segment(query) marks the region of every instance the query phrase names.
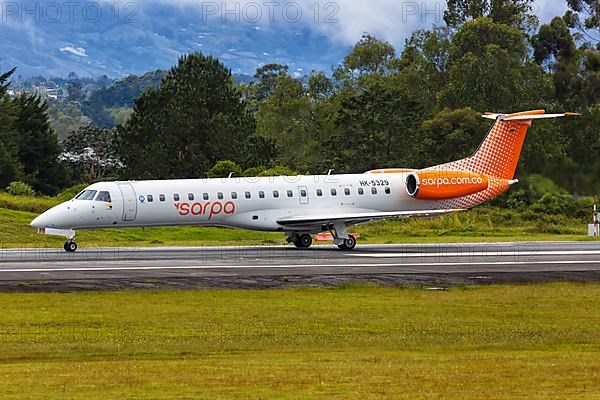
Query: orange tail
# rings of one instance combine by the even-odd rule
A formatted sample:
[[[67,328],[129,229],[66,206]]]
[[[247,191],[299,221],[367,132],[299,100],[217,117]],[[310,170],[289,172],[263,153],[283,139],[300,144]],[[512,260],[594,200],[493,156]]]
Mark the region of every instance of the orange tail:
[[[496,120],[488,134],[478,149],[471,157],[433,168],[440,169],[457,170],[475,172],[493,177],[509,180],[514,178],[517,166],[528,129],[534,119],[552,118],[577,115],[572,113],[560,114],[545,114],[545,110],[533,110],[509,115],[495,114],[487,114],[483,117]]]

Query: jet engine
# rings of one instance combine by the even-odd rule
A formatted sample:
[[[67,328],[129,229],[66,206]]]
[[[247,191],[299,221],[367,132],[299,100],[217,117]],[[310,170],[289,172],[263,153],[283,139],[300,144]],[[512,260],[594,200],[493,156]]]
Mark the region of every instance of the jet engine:
[[[408,194],[415,198],[425,200],[443,200],[471,195],[486,190],[489,184],[489,178],[485,175],[473,172],[442,170],[433,170],[429,171],[419,171],[408,174],[406,181],[406,189]]]

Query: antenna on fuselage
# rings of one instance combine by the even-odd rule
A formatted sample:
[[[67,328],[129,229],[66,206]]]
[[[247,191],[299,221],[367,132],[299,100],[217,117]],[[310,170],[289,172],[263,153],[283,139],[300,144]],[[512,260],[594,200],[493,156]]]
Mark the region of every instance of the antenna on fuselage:
[[[228,175],[228,179],[231,179],[233,177],[234,173],[235,172],[230,172],[229,177]]]
[[[329,169],[327,176],[328,175],[329,176],[333,173],[334,169]]]

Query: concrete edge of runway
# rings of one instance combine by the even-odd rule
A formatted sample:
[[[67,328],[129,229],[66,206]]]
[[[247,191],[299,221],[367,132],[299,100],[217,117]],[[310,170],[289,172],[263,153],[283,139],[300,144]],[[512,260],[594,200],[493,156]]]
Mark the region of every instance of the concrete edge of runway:
[[[530,273],[514,273],[510,272],[488,273],[478,275],[462,273],[436,274],[389,274],[303,275],[269,275],[251,276],[167,277],[135,279],[111,278],[87,279],[62,279],[11,281],[0,281],[0,293],[64,293],[94,291],[153,290],[263,290],[309,288],[336,288],[352,285],[360,286],[403,287],[415,287],[427,290],[447,290],[454,287],[469,287],[504,284],[541,284],[561,282],[596,284],[600,284],[600,271],[568,271],[564,272]]]

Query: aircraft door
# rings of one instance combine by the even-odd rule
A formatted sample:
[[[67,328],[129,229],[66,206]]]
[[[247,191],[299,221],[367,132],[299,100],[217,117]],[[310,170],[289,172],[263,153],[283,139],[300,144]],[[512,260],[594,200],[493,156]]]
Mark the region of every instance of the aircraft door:
[[[134,189],[132,185],[128,183],[119,183],[118,186],[120,191],[122,195],[123,203],[123,208],[122,221],[135,221],[137,214],[137,203],[136,194]]]
[[[305,186],[299,186],[298,188],[299,194],[300,204],[305,205],[309,204],[309,197],[308,188]]]

